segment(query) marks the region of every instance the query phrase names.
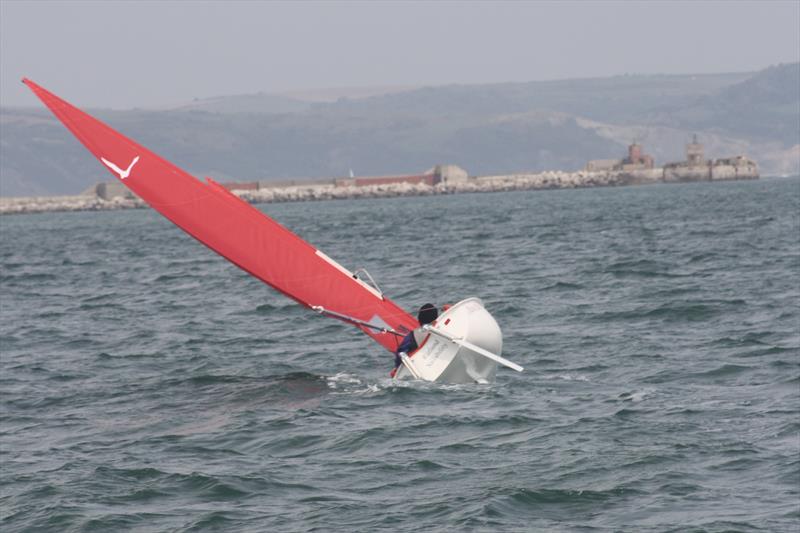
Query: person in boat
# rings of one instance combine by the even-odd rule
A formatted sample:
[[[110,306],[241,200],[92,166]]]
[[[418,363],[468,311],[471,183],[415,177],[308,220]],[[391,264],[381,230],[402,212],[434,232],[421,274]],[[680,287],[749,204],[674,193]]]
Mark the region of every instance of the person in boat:
[[[408,354],[417,349],[419,345],[427,334],[422,328],[422,326],[433,323],[438,317],[438,310],[433,304],[427,303],[419,308],[418,316],[418,320],[420,327],[415,329],[406,335],[401,342],[395,353],[395,366],[392,375],[402,363],[400,354],[404,353]]]

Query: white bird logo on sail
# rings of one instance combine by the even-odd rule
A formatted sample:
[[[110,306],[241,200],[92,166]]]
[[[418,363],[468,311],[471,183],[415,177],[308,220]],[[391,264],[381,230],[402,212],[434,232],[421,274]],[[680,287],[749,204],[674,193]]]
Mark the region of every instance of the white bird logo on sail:
[[[127,169],[123,171],[114,163],[109,161],[102,157],[100,158],[102,162],[112,170],[119,175],[120,179],[123,180],[129,176],[131,171],[133,167],[139,160],[138,154],[131,162]]]

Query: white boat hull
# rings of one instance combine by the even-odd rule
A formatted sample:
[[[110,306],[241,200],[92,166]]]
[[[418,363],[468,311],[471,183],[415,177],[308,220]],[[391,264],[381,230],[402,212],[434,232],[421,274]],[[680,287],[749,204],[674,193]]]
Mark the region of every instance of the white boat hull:
[[[428,333],[419,346],[398,369],[394,379],[421,379],[427,381],[446,383],[487,383],[495,381],[497,362],[440,335]],[[498,355],[502,353],[502,333],[497,323],[478,298],[469,298],[459,302],[440,315],[433,326],[447,336],[461,340]]]

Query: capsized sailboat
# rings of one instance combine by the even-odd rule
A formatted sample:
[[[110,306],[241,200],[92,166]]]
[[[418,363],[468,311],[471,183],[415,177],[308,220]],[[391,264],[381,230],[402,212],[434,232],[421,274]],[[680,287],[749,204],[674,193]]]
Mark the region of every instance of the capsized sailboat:
[[[398,349],[402,337],[419,326],[417,320],[385,296],[367,273],[365,281],[260,211],[236,196],[210,178],[200,181],[178,167],[29,80],[22,80],[94,156],[119,180],[154,209],[187,233],[240,268],[302,305],[325,315],[354,325],[392,353]],[[435,323],[427,326],[427,337],[415,352],[403,355],[403,365],[395,377],[452,382],[484,382],[493,380],[498,362],[517,370],[522,369],[499,356],[502,345],[502,336],[496,323],[478,299],[468,299],[454,306]]]

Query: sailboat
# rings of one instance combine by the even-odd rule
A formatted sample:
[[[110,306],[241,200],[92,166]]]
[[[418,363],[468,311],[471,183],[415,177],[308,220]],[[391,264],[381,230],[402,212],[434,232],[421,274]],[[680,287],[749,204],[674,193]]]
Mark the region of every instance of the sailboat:
[[[210,178],[202,181],[24,77],[23,81],[68,129],[114,176],[155,210],[190,235],[243,270],[302,305],[321,314],[354,325],[390,352],[397,351],[404,336],[421,326],[416,319],[385,296],[369,274],[363,270],[352,272]],[[490,382],[494,380],[498,363],[520,371],[521,367],[501,357],[502,334],[496,322],[478,298],[469,298],[454,305],[440,316],[436,322],[424,326],[426,336],[414,353],[402,354],[402,363],[394,378],[454,383]]]

